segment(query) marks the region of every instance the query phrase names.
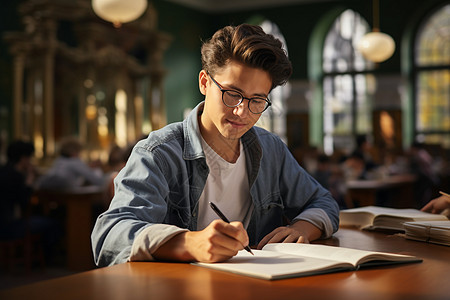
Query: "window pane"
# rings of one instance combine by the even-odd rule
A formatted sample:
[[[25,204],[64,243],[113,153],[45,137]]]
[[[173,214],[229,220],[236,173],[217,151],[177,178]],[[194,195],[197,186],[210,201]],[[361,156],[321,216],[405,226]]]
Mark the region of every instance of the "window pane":
[[[416,42],[416,63],[420,66],[446,64],[450,64],[450,4],[445,6],[429,18],[427,22],[423,24],[419,30]]]
[[[286,133],[286,100],[290,94],[290,87],[289,82],[285,85],[276,87],[269,93],[269,98],[272,103],[271,107],[262,114],[256,125],[266,129],[267,130],[277,134],[283,141],[287,142]],[[271,34],[281,41],[283,49],[288,53],[286,42],[284,37],[276,24],[268,20],[264,20],[260,25],[266,33]]]
[[[364,75],[360,74],[355,76],[356,94],[356,107],[357,119],[356,128],[357,134],[366,134],[372,132],[372,113],[371,115],[372,107],[372,103],[371,99],[373,94],[373,88],[369,88],[369,85],[375,85],[375,78],[372,74],[368,74]]]
[[[450,131],[450,70],[438,70],[436,71],[423,71],[418,73],[417,80],[417,88],[416,127],[418,131]]]
[[[353,123],[355,123],[357,133],[371,133],[371,103],[370,99],[372,95],[368,87],[369,83],[373,84],[373,75],[364,75],[360,74],[355,76],[349,75],[328,76],[324,80],[324,127],[325,135],[329,138],[333,136],[341,136],[340,140],[344,143],[341,148],[346,148],[352,145],[347,143],[347,139],[343,140],[342,136],[353,136]],[[353,119],[352,106],[356,106],[356,120]],[[337,147],[339,142],[335,139],[334,143]],[[353,103],[353,99],[356,99],[355,104]]]
[[[369,27],[366,21],[358,14],[351,10],[346,10],[337,18],[332,27],[325,40],[323,60],[323,68],[325,72],[337,72],[360,71],[368,68],[373,67],[373,63],[364,59],[360,53],[356,49],[354,43],[360,39],[365,34],[369,31]]]
[[[350,151],[354,146],[354,136],[359,133],[363,134],[372,133],[371,110],[371,99],[374,89],[368,89],[369,83],[374,83],[374,75],[366,74],[356,74],[354,73],[373,69],[374,63],[364,59],[362,55],[356,50],[355,43],[370,30],[366,21],[358,14],[351,10],[346,10],[336,19],[325,40],[323,60],[323,68],[325,75],[323,83],[324,107],[323,106],[324,148],[326,153],[332,153],[335,148]]]
[[[326,133],[335,134],[351,134],[352,122],[353,120],[351,111],[352,103],[353,87],[350,75],[340,75],[342,76],[329,77],[325,78],[324,85],[324,128]]]
[[[416,112],[415,119],[416,139],[430,144],[439,144],[446,148],[450,148],[450,4],[447,4],[430,16],[420,27],[418,31],[415,47],[416,95]]]

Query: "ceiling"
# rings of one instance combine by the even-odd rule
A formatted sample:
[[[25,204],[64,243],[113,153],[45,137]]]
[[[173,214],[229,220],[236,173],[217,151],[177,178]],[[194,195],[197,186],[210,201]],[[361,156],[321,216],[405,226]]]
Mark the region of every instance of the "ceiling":
[[[165,0],[167,1],[175,3],[188,7],[206,12],[229,12],[236,11],[249,10],[257,8],[277,7],[292,4],[310,3],[327,2],[338,1],[336,0]]]

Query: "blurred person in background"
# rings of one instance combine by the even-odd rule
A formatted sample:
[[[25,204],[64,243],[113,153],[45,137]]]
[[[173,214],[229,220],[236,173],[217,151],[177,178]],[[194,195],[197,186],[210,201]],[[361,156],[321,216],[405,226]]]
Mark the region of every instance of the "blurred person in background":
[[[51,168],[37,181],[37,189],[54,190],[66,190],[73,189],[84,186],[95,186],[104,187],[107,182],[107,177],[100,168],[93,168],[91,167],[81,159],[80,155],[83,149],[83,147],[79,140],[75,138],[70,137],[62,140],[60,148],[60,155],[54,162]]]
[[[369,172],[373,169],[377,168],[377,164],[374,162],[373,153],[373,146],[366,135],[362,134],[358,135],[357,135],[355,139],[356,147],[353,152],[353,154],[360,156],[363,160],[365,165],[365,170]]]
[[[36,169],[32,162],[35,148],[32,143],[18,140],[13,142],[8,146],[7,153],[7,163],[0,168],[0,189],[1,193],[0,208],[1,217],[0,221],[2,225],[9,224],[20,217],[20,213],[24,212],[31,198],[33,191],[33,186],[37,173]]]
[[[37,214],[32,210],[31,203],[31,199],[33,192],[33,185],[38,175],[33,161],[33,157],[35,149],[33,144],[25,141],[18,140],[11,143],[7,149],[7,163],[0,168],[0,239],[5,240],[12,240],[20,238],[24,238],[27,234],[40,234],[43,240],[44,254],[48,263],[54,253],[54,247],[59,241],[61,234],[60,226],[56,221],[43,215]]]
[[[417,176],[417,181],[415,185],[415,189],[416,201],[418,207],[423,207],[432,197],[434,188],[439,185],[439,178],[433,169],[433,158],[430,154],[425,148],[423,143],[418,142],[414,142],[411,146],[408,153],[409,168],[409,172]]]

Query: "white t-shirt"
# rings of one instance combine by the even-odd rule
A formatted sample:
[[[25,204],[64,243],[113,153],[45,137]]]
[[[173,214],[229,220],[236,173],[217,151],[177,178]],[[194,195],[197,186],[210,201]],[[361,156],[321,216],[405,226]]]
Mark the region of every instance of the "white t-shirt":
[[[201,230],[208,226],[212,221],[219,218],[210,207],[209,202],[215,203],[231,223],[233,221],[241,221],[246,229],[250,220],[251,214],[253,207],[250,197],[248,178],[245,165],[246,159],[241,141],[239,142],[240,146],[240,155],[235,163],[230,163],[225,160],[212,149],[202,138],[202,145],[210,171],[203,191],[199,200],[199,204],[197,230]]]

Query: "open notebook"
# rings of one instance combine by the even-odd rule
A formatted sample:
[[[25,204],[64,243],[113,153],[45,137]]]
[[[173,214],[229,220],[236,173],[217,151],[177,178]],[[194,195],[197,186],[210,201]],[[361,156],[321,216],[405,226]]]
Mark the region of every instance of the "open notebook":
[[[193,263],[196,265],[253,277],[270,280],[313,275],[348,270],[356,270],[362,267],[366,267],[378,265],[401,263],[418,262],[422,259],[412,256],[381,252],[374,252],[341,247],[312,244],[280,243],[266,245],[262,250],[253,250],[254,256],[243,250],[239,252],[236,256],[225,262],[221,263]]]

